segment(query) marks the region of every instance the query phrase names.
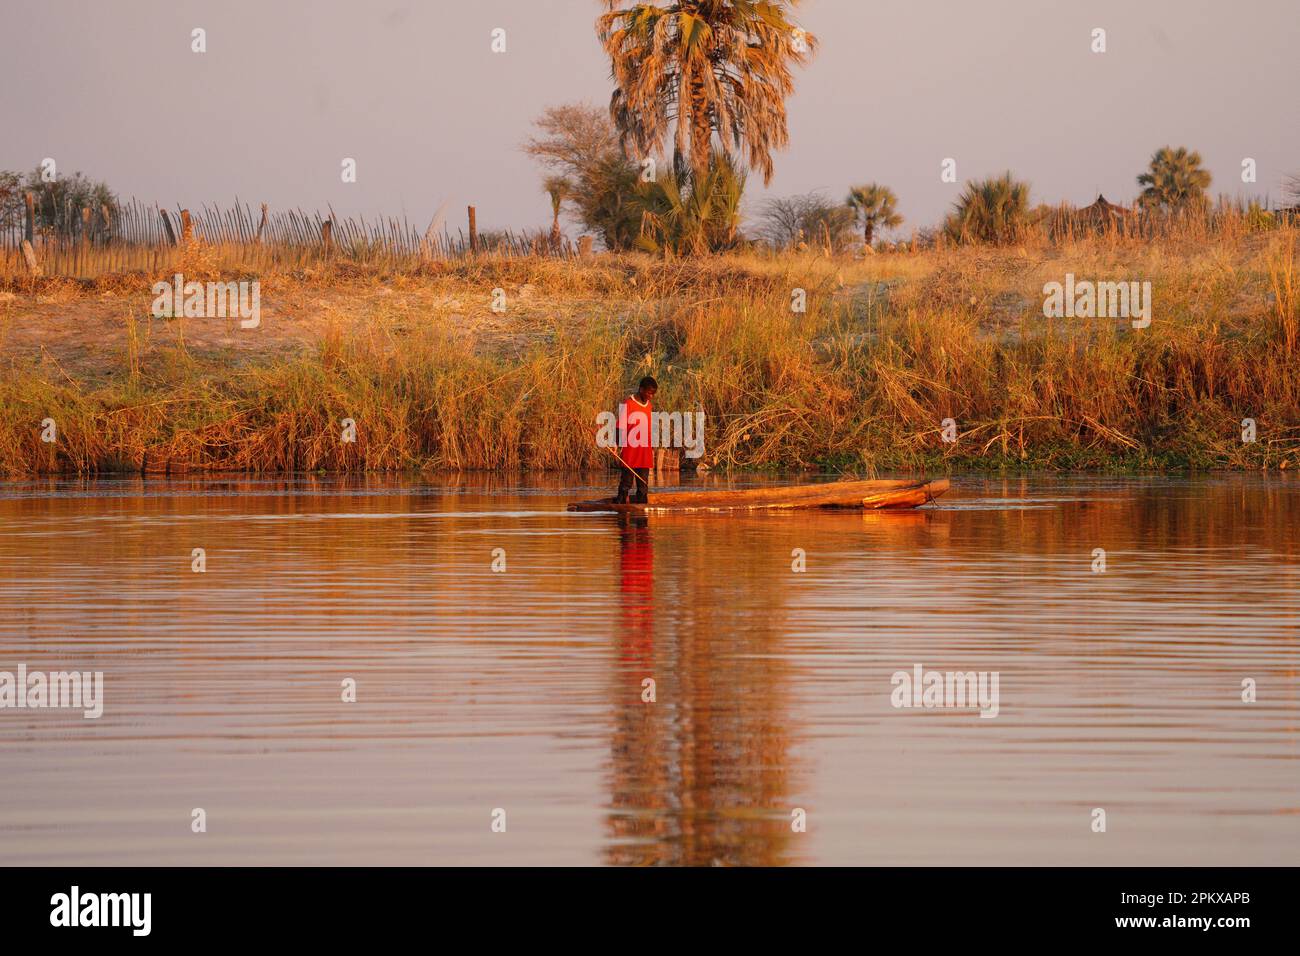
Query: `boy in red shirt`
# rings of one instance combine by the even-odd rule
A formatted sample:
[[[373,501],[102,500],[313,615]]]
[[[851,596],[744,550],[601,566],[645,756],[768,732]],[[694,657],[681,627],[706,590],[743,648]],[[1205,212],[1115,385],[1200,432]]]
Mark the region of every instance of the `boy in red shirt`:
[[[651,424],[652,400],[657,391],[657,384],[654,378],[648,376],[641,379],[637,392],[620,402],[618,409],[619,456],[622,460],[616,503],[625,505],[629,500],[629,491],[633,492],[632,503],[647,504],[649,470],[653,465],[653,451],[651,445]]]

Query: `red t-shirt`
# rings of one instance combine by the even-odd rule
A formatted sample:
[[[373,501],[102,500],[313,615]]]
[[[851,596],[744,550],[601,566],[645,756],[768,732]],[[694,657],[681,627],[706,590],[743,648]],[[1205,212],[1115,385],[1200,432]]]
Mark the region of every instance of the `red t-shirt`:
[[[651,418],[652,404],[649,399],[643,403],[638,400],[635,395],[629,395],[618,407],[618,419],[621,439],[620,456],[629,468],[653,468],[653,451],[651,445]]]

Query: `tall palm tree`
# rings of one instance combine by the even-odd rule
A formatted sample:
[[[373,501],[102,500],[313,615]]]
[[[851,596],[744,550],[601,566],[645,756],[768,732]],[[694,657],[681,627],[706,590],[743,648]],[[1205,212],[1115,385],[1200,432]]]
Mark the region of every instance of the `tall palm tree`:
[[[773,173],[772,152],[788,144],[785,99],[794,91],[790,64],[807,62],[816,48],[816,39],[795,26],[788,17],[798,0],[678,0],[674,3],[637,3],[620,9],[621,0],[603,0],[610,10],[597,20],[597,33],[611,61],[611,75],[617,85],[611,99],[611,112],[625,150],[644,156],[662,152],[670,125],[673,129],[673,166],[679,177],[689,168],[706,175],[715,145],[730,162],[733,150],[747,150],[749,166],[761,171],[767,184]]]
[[[897,198],[890,188],[874,183],[851,188],[846,204],[862,219],[865,245],[870,247],[876,227],[893,228],[903,223],[903,217],[897,214],[895,209]]]
[[[550,240],[553,249],[558,250],[562,240],[562,234],[559,221],[562,205],[572,194],[573,188],[568,179],[562,176],[548,176],[543,183],[543,189],[548,195],[551,201],[553,212],[553,221]]]
[[[1182,147],[1174,148],[1165,146],[1158,149],[1151,159],[1149,171],[1136,177],[1138,184],[1144,187],[1140,199],[1147,208],[1175,211],[1199,204],[1205,200],[1205,190],[1209,187],[1212,178],[1209,172],[1201,168],[1201,158],[1198,152]]]
[[[945,234],[955,242],[986,242],[998,244],[1014,241],[1019,238],[1029,219],[1029,184],[1014,179],[1009,171],[1000,176],[974,182],[968,182],[952,213],[945,222]]]

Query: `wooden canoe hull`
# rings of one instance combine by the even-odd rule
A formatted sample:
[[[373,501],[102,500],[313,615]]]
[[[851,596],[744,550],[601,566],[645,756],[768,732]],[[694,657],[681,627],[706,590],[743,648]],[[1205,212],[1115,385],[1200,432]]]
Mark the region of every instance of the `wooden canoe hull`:
[[[640,513],[758,510],[784,510],[800,508],[848,508],[861,510],[905,509],[917,507],[933,500],[948,490],[949,481],[941,479],[932,481],[889,480],[832,482],[823,484],[725,491],[707,491],[651,493],[647,504],[615,504],[613,497],[567,504],[568,511]]]

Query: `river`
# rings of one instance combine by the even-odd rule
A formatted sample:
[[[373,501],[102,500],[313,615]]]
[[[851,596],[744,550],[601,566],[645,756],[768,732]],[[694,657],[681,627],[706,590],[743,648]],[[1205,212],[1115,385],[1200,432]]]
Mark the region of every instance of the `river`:
[[[47,480],[0,483],[0,670],[103,672],[102,717],[52,707],[0,709],[0,864],[41,864],[1067,864],[1168,865],[1294,864],[1300,852],[1300,483],[1275,476],[955,478],[950,494],[920,512],[655,516],[638,521],[564,511],[564,501],[596,496],[598,476],[416,480],[376,477]],[[899,677],[917,669],[998,676],[996,717],[967,707],[896,707]]]

